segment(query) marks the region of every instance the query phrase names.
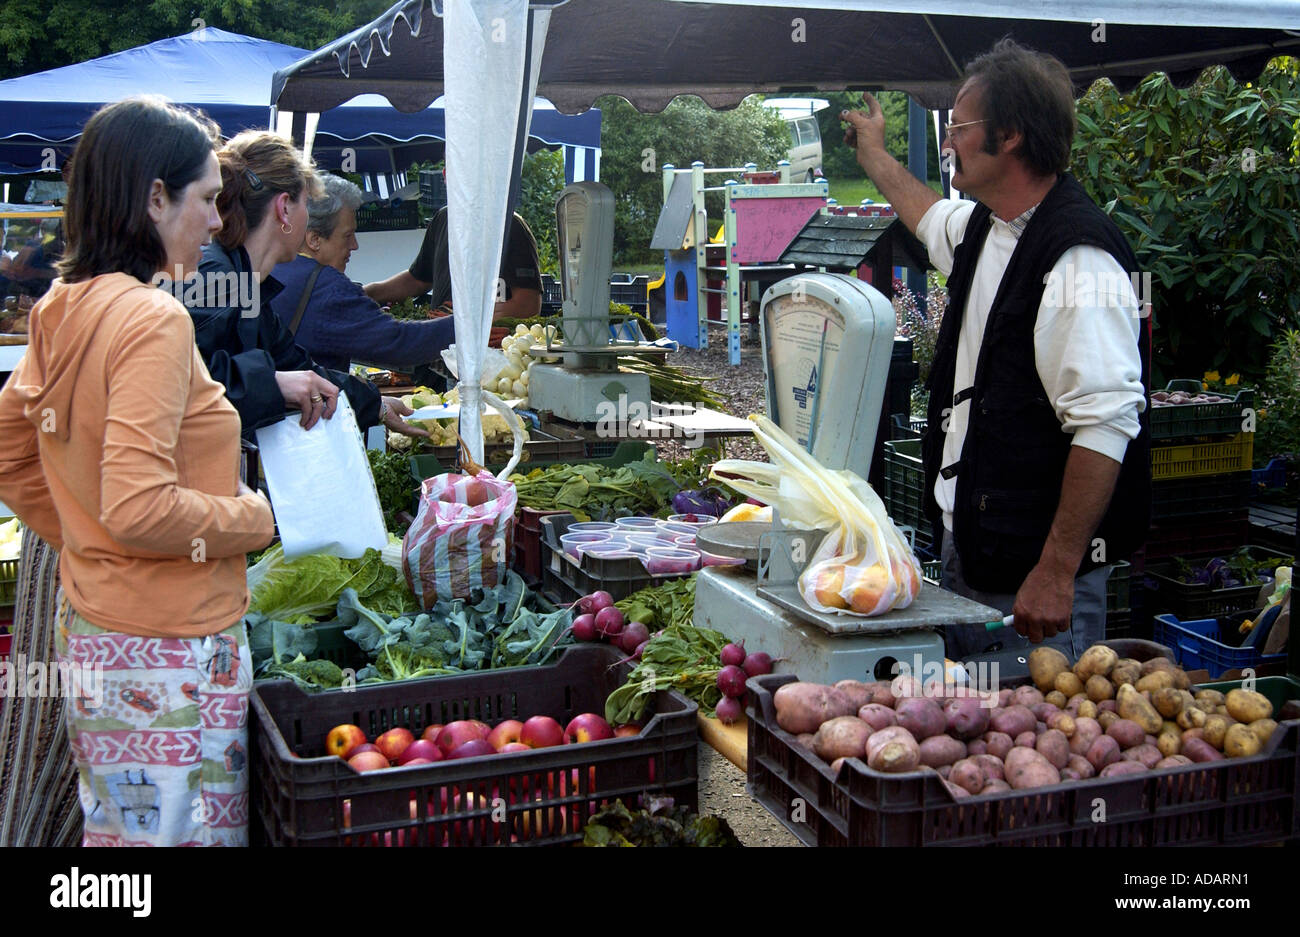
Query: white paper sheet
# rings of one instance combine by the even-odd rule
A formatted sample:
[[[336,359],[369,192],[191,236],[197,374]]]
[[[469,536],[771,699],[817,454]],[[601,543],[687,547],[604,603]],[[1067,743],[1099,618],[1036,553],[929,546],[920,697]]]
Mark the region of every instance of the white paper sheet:
[[[340,393],[335,414],[330,420],[321,419],[308,431],[301,429],[299,413],[290,414],[279,423],[256,430],[257,444],[285,556],[291,558],[311,553],[322,553],[347,558],[360,558],[367,548],[382,549],[388,542],[378,495],[357,423],[346,396]]]

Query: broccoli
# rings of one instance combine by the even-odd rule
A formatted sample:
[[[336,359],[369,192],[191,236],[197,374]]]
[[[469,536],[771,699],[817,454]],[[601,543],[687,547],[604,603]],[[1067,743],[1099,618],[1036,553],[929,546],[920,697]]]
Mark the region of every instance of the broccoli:
[[[344,679],[343,671],[333,662],[326,660],[308,660],[300,653],[295,659],[285,662],[275,662],[263,672],[262,677],[284,677],[292,680],[304,689],[315,688],[338,688],[342,686]]]
[[[458,669],[446,666],[443,658],[428,648],[415,649],[411,644],[399,642],[384,646],[376,655],[374,661],[374,668],[383,679],[388,681],[460,673]]]

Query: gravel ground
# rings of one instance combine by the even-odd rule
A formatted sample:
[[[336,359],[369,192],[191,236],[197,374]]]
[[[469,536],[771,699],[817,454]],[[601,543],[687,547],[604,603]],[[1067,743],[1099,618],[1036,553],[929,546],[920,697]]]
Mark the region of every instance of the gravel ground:
[[[704,815],[713,814],[725,819],[744,846],[800,846],[800,842],[770,812],[751,797],[745,790],[745,774],[702,740],[698,746],[699,792],[699,812]]]

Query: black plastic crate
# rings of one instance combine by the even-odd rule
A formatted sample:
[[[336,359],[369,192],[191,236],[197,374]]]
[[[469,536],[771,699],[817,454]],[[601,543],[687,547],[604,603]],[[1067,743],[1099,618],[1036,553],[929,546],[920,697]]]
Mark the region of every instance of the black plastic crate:
[[[395,205],[384,202],[363,203],[357,210],[357,232],[416,229],[420,227],[418,204],[414,201],[403,201]]]
[[[1245,410],[1254,406],[1254,389],[1242,389],[1230,402],[1211,404],[1185,404],[1173,406],[1150,407],[1149,416],[1150,435],[1153,441],[1234,434],[1242,431]],[[1202,390],[1201,381],[1193,379],[1170,380],[1165,390],[1198,393]]]
[[[633,311],[644,315],[648,306],[647,291],[649,280],[647,275],[642,274],[632,277],[629,282],[610,281],[610,301],[629,306]]]
[[[1204,476],[1178,480],[1153,482],[1151,486],[1152,520],[1157,521],[1198,518],[1213,519],[1247,510],[1253,491],[1250,470],[1214,476]]]
[[[1127,610],[1130,606],[1132,565],[1129,561],[1121,560],[1114,564],[1107,580],[1106,603],[1106,612],[1122,609]]]
[[[372,738],[392,727],[405,726],[418,735],[426,725],[470,718],[494,724],[506,719],[548,714],[562,724],[581,712],[604,713],[605,698],[627,678],[630,668],[613,647],[589,645],[569,649],[555,664],[356,688],[353,692],[308,695],[286,680],[255,685],[251,697],[250,744],[254,751],[250,803],[255,832],[271,845],[485,845],[494,844],[547,845],[581,842],[586,821],[604,804],[619,798],[632,805],[642,793],[666,794],[694,811],[698,803],[696,703],[674,692],[657,692],[642,732],[636,736],[357,774],[340,758],[320,755],[330,728],[350,722]]]
[[[1243,511],[1211,518],[1169,521],[1151,525],[1141,554],[1148,561],[1206,552],[1217,553],[1232,552],[1250,539],[1251,527],[1248,515]]]
[[[436,212],[448,203],[448,199],[444,177],[441,170],[420,170],[419,175],[419,199],[420,207],[426,212],[431,214]]]
[[[956,800],[934,770],[894,774],[875,772],[858,759],[848,759],[838,773],[776,725],[773,692],[796,676],[782,673],[749,679],[747,790],[806,845],[871,846],[1081,846],[1246,845],[1300,840],[1300,813],[1296,803],[1300,773],[1300,720],[1283,721],[1260,755],[1113,778],[1097,779]],[[1093,821],[1097,797],[1106,801],[1106,823]]]
[[[570,602],[598,590],[608,591],[616,602],[642,589],[677,579],[687,578],[690,574],[674,576],[651,576],[638,558],[616,559],[605,559],[582,555],[580,564],[573,564],[563,553],[560,538],[575,520],[571,513],[543,516],[539,519],[542,530],[541,545],[543,591],[551,594],[563,602]]]
[[[922,547],[929,546],[930,524],[924,513],[923,504],[924,474],[920,451],[921,441],[917,438],[889,440],[884,443],[885,455],[883,500],[891,519],[899,526],[912,526],[917,532],[916,545]]]
[[[1146,602],[1157,612],[1169,612],[1184,620],[1209,618],[1249,609],[1256,605],[1256,598],[1263,583],[1226,588],[1214,589],[1203,583],[1186,583],[1179,581],[1172,562],[1163,560],[1147,564],[1144,573],[1147,592]],[[1252,546],[1251,555],[1259,560],[1274,555],[1271,551]],[[1213,557],[1216,553],[1204,553],[1199,556],[1188,556],[1189,562],[1202,564]]]

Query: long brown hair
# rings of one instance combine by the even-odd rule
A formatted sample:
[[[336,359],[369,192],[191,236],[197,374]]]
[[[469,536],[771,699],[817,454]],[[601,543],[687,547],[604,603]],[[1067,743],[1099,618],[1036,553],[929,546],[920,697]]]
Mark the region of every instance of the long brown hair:
[[[104,106],[88,120],[68,165],[68,187],[64,223],[66,250],[56,269],[66,282],[80,282],[105,273],[127,273],[148,284],[166,262],[166,248],[147,210],[154,180],[161,180],[170,199],[179,201],[185,188],[203,175],[210,155],[219,141],[219,127],[205,115],[177,107],[156,96],[138,96]]]
[[[276,196],[285,192],[295,202],[306,188],[309,198],[320,194],[320,183],[310,160],[301,153],[288,138],[268,131],[246,131],[237,135],[218,151],[223,187],[216,204],[223,226],[216,239],[230,251],[245,242],[250,233],[260,225]]]

